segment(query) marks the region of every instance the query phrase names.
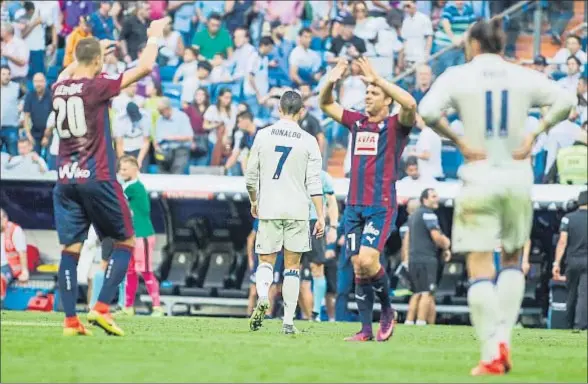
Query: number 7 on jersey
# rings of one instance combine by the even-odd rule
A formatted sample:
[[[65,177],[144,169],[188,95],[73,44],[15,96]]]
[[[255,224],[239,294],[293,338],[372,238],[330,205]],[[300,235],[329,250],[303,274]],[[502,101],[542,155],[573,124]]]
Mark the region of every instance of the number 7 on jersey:
[[[276,170],[273,176],[273,179],[279,179],[285,162],[291,151],[292,147],[282,146],[276,146],[275,148],[275,152],[281,153],[281,155],[277,165]]]

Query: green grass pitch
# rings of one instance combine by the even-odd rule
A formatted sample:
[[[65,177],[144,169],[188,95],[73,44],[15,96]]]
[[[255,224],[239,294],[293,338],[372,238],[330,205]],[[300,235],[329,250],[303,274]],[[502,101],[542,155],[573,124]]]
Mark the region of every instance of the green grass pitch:
[[[569,331],[554,331],[523,329],[514,331],[514,370],[507,376],[476,379],[469,376],[469,370],[477,363],[478,347],[471,327],[443,326],[415,327],[398,326],[392,339],[386,343],[346,343],[342,339],[357,330],[359,324],[296,322],[301,334],[293,336],[281,335],[281,321],[267,321],[259,332],[249,332],[246,319],[190,318],[186,317],[164,318],[137,317],[120,319],[119,324],[127,332],[124,338],[109,337],[94,327],[94,337],[61,337],[62,314],[48,313],[1,312],[1,382],[280,382],[564,382],[587,382],[587,333],[573,334]]]

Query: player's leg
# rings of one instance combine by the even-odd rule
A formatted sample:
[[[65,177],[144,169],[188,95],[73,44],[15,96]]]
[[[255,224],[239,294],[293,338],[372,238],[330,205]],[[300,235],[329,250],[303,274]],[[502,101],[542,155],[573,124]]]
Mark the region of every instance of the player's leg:
[[[518,188],[513,186],[507,198],[503,199],[504,203],[502,207],[501,232],[502,247],[501,270],[496,281],[496,289],[500,306],[502,317],[499,329],[500,345],[500,353],[507,372],[512,368],[512,362],[510,356],[510,350],[512,330],[517,323],[525,289],[525,277],[520,267],[520,258],[524,245],[529,239],[532,227],[533,212],[530,189],[522,187]]]
[[[137,244],[142,241],[144,252],[142,255],[138,255],[136,251],[133,253],[143,260],[141,267],[143,268],[137,268],[141,275],[145,283],[148,293],[152,300],[152,316],[159,317],[166,315],[161,306],[160,298],[159,283],[153,271],[153,254],[155,247],[155,236],[153,235],[146,238],[142,238],[138,239]]]
[[[321,307],[326,295],[327,287],[327,282],[325,276],[325,269],[324,264],[326,260],[325,258],[326,246],[325,237],[317,238],[313,236],[311,239],[312,250],[304,254],[308,257],[313,283],[313,295],[314,301],[312,310],[314,319],[320,319]],[[311,221],[310,228],[314,228],[315,221]]]
[[[249,272],[249,288],[248,303],[248,307],[247,312],[250,317],[256,304],[257,298],[257,293],[255,279],[255,275],[258,263],[258,257],[254,254],[254,262],[252,267]]]
[[[313,316],[312,312],[313,308],[313,282],[311,272],[310,264],[303,255],[301,258],[300,273],[300,290],[299,294],[298,303],[301,313],[301,318],[305,320],[313,320]]]
[[[282,295],[284,302],[283,332],[287,334],[297,333],[293,323],[300,287],[300,263],[302,253],[310,251],[311,247],[310,236],[310,227],[308,221],[286,220],[284,230],[284,279],[282,287]]]
[[[437,267],[437,261],[432,261],[421,264],[422,271],[421,276],[422,281],[420,282],[421,296],[418,308],[416,325],[426,325],[432,311],[434,312],[435,304],[434,293],[436,285]]]
[[[500,226],[497,209],[498,202],[494,195],[478,187],[471,186],[467,189],[464,185],[461,190],[462,195],[456,199],[453,224],[453,252],[467,253],[467,270],[470,281],[467,297],[471,321],[481,345],[481,357],[480,364],[471,371],[471,375],[498,374],[504,373],[504,369],[498,358],[498,344],[497,335],[500,318],[500,308],[494,283],[495,269],[493,253]]]
[[[53,199],[55,222],[60,243],[63,247],[58,273],[58,282],[60,298],[66,316],[63,333],[67,336],[78,335],[87,335],[92,334],[81,323],[77,315],[76,308],[78,290],[77,277],[77,267],[83,242],[87,237],[90,223],[80,202],[80,197],[75,185],[56,184],[53,193]]]
[[[114,241],[113,250],[105,271],[104,283],[98,297],[98,301],[88,315],[88,321],[100,327],[110,335],[124,336],[124,331],[116,325],[110,314],[110,304],[116,295],[120,285],[124,281],[135,244],[135,239],[130,210],[121,186],[117,181],[110,182],[97,182],[80,185],[83,192],[86,196],[84,207],[90,217],[99,236],[112,238]]]
[[[249,323],[251,331],[255,331],[261,328],[264,319],[267,311],[270,307],[269,296],[269,290],[274,278],[273,271],[277,252],[281,250],[283,245],[283,226],[281,220],[259,220],[259,224],[256,239],[255,250],[259,255],[259,263],[255,275],[256,289],[258,296],[258,300],[257,305],[250,318]]]
[[[404,325],[414,325],[416,320],[417,312],[419,304],[420,298],[420,294],[416,293],[413,293],[409,300],[407,313],[406,316]]]
[[[366,224],[363,231],[360,251],[357,259],[356,280],[365,285],[371,285],[374,293],[379,298],[381,305],[380,327],[376,336],[377,341],[386,341],[392,336],[395,323],[395,312],[392,307],[389,294],[390,288],[389,279],[384,266],[382,265],[380,256],[391,233],[395,225],[396,217],[396,207],[370,207],[364,211],[364,216]],[[371,305],[373,308],[373,299]]]
[[[124,314],[129,315],[135,315],[134,306],[136,294],[138,288],[139,280],[138,275],[135,264],[135,260],[133,256],[130,261],[128,267],[126,279],[125,300],[125,305],[123,311]],[[141,251],[141,247],[138,243],[135,248],[135,252]]]

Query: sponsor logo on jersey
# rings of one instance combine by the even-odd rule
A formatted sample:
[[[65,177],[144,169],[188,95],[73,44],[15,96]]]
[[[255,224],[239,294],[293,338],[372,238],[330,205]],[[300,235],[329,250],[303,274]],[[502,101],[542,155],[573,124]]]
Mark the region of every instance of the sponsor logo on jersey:
[[[375,237],[373,236],[368,236],[370,235],[366,236],[366,240],[371,244],[369,245],[373,245],[374,240],[375,242]]]
[[[354,155],[363,155],[374,156],[377,154],[379,134],[374,132],[356,132],[355,142]]]
[[[364,228],[363,234],[370,234],[375,236],[379,236],[380,235],[380,231],[374,227],[374,226],[373,222],[370,221]]]
[[[80,168],[78,162],[72,162],[74,163],[64,165],[60,167],[58,171],[59,177],[61,179],[65,178],[70,179],[86,179],[90,177],[90,170]]]

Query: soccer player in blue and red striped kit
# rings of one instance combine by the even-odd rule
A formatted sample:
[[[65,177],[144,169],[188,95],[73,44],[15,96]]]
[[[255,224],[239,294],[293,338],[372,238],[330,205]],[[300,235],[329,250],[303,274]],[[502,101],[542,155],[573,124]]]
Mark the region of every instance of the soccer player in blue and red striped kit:
[[[113,146],[109,117],[109,101],[123,89],[150,73],[158,55],[158,42],[163,36],[163,28],[170,23],[169,17],[152,22],[147,34],[149,38],[136,67],[117,77],[102,74],[104,51],[112,48],[113,42],[106,41],[100,42],[94,38],[81,39],[77,46],[75,54],[76,60],[63,71],[53,88],[53,109],[56,116],[56,128],[60,138],[58,161],[58,180],[53,193],[55,221],[60,243],[63,247],[58,275],[59,291],[65,314],[64,335],[69,336],[91,334],[80,321],[76,313],[77,289],[77,266],[82,245],[92,224],[100,238],[109,237],[115,240],[113,252],[106,269],[104,283],[97,302],[88,314],[88,321],[112,335],[124,336],[124,332],[115,324],[109,312],[109,306],[126,274],[135,241],[130,210],[122,189],[116,178],[116,156]]]
[[[368,341],[373,339],[372,325],[375,294],[377,294],[382,306],[379,331],[376,336],[376,341],[386,341],[393,335],[395,312],[391,305],[389,294],[389,279],[380,261],[380,255],[395,224],[397,209],[395,183],[397,179],[397,166],[415,119],[417,103],[409,93],[379,76],[365,58],[357,58],[357,62],[362,70],[362,80],[367,84],[365,114],[345,109],[333,100],[332,90],[347,69],[347,61],[340,61],[330,72],[319,96],[321,108],[326,114],[349,129],[351,133],[352,147],[352,162],[349,191],[344,218],[347,256],[352,258],[356,282],[355,296],[362,325],[361,331],[345,340],[350,341]],[[390,110],[394,101],[401,105],[398,114],[390,115]]]

